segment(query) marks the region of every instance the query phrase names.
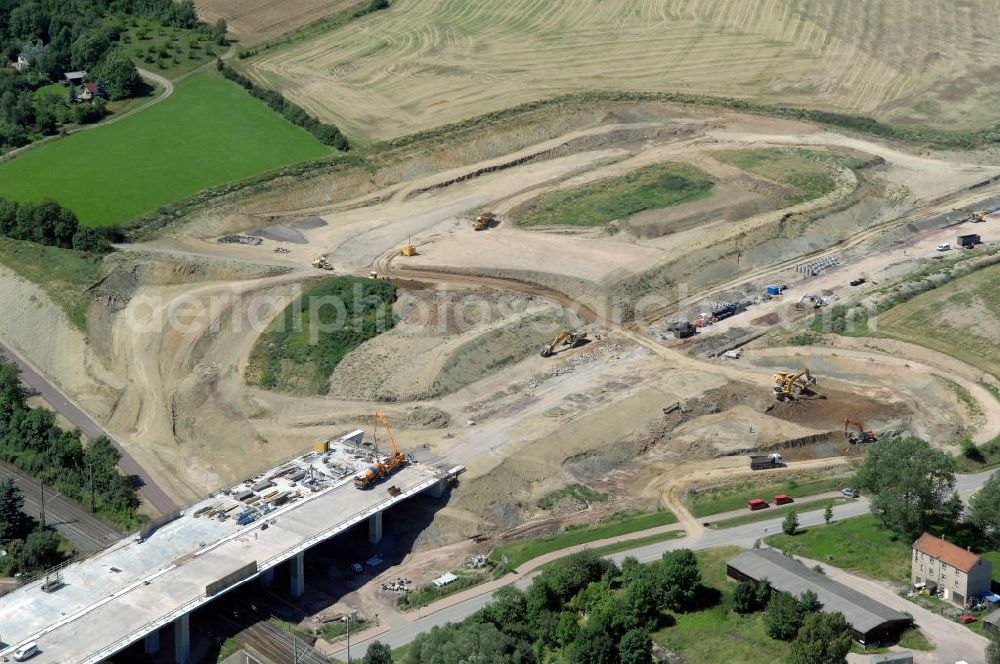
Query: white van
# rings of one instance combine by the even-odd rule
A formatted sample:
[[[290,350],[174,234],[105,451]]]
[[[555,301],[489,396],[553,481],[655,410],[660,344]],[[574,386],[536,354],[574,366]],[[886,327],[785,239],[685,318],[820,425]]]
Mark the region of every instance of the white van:
[[[16,649],[13,653],[13,657],[15,661],[24,661],[31,658],[39,653],[37,643],[32,642]]]
[[[948,243],[942,243],[937,246],[937,251],[942,252],[950,250],[950,244]]]

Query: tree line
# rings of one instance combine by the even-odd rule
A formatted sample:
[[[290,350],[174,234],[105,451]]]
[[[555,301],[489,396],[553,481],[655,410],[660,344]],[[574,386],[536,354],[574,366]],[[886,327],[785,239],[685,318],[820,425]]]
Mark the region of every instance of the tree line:
[[[346,150],[350,147],[348,140],[335,125],[323,123],[311,116],[299,106],[287,100],[280,92],[256,85],[253,81],[237,72],[231,67],[218,58],[217,68],[225,78],[240,85],[254,97],[261,100],[273,110],[279,113],[292,123],[305,129],[314,136],[322,143],[342,151]]]
[[[111,242],[121,240],[120,234],[115,230],[107,228],[93,228],[80,226],[77,216],[71,210],[48,198],[38,202],[18,202],[0,197],[0,235],[13,239],[34,242],[45,245],[98,253],[107,253],[112,250]]]
[[[0,148],[13,149],[58,132],[61,124],[95,122],[105,115],[104,101],[131,97],[143,93],[145,87],[131,59],[119,50],[122,36],[126,31],[124,21],[133,16],[152,19],[171,26],[189,29],[198,24],[193,1],[146,0],[0,0]],[[72,104],[72,90],[65,96],[35,93],[39,88],[63,79],[64,73],[73,70],[86,70],[92,80],[102,82],[103,97],[92,104]],[[5,65],[20,62],[17,69]]]
[[[55,566],[64,559],[64,555],[60,550],[60,538],[57,533],[42,527],[24,512],[24,500],[22,492],[14,483],[11,478],[0,484],[0,542],[6,552],[6,556],[0,557],[0,575],[11,576],[45,570]]]
[[[108,439],[103,436],[83,446],[79,431],[63,431],[56,425],[54,413],[45,409],[28,407],[26,393],[19,379],[17,365],[0,360],[0,458],[54,487],[65,495],[80,502],[84,508],[125,527],[136,526],[139,502],[134,488],[128,478],[118,473],[117,464],[121,455]]]

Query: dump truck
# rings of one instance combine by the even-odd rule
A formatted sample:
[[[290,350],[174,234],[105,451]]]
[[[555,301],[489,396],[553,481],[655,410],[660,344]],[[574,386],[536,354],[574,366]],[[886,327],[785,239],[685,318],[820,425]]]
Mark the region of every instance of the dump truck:
[[[375,414],[375,432],[377,433],[378,425],[382,424],[386,430],[390,442],[392,453],[388,456],[381,458],[376,457],[375,461],[359,475],[354,478],[354,486],[359,489],[368,489],[379,481],[388,477],[406,463],[406,456],[398,450],[388,421],[378,409]]]
[[[313,268],[325,270],[330,271],[334,270],[334,266],[329,260],[328,255],[322,255],[313,260],[311,264]]]
[[[496,214],[491,212],[486,212],[481,214],[477,215],[473,227],[474,231],[481,231],[486,230],[492,226],[496,221]]]
[[[751,470],[762,470],[781,467],[784,465],[781,453],[771,453],[769,454],[754,454],[750,455],[750,464]]]
[[[564,346],[575,347],[581,344],[587,339],[587,332],[576,328],[575,330],[563,332],[556,337],[551,343],[541,349],[540,353],[541,357],[548,358],[555,354],[557,346],[561,345]]]

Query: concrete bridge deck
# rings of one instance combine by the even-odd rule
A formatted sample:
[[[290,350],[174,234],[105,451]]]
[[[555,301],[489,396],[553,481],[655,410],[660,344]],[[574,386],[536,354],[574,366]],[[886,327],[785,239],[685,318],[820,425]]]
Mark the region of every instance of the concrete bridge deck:
[[[382,511],[436,485],[453,472],[411,463],[368,491],[353,487],[354,472],[367,464],[364,450],[343,447],[334,454],[309,453],[228,491],[206,499],[185,510],[180,518],[161,527],[141,543],[130,536],[99,553],[62,569],[63,587],[51,593],[43,592],[40,580],[0,598],[0,636],[5,656],[24,643],[35,641],[41,652],[32,662],[84,663],[99,662],[148,635],[147,646],[158,647],[157,629],[174,621],[178,635],[175,646],[178,662],[187,658],[188,613],[230,588],[262,575],[266,577],[276,565],[292,559],[292,592],[300,594],[303,583],[302,552],[370,518],[374,534],[380,536]],[[263,497],[285,494],[279,506],[260,509]],[[237,515],[255,510],[256,521],[245,525],[237,524]],[[230,509],[223,519],[204,513],[203,508]],[[246,498],[252,483],[275,483]],[[233,574],[220,591],[207,587]],[[397,486],[402,492],[394,497],[386,491],[389,486]]]

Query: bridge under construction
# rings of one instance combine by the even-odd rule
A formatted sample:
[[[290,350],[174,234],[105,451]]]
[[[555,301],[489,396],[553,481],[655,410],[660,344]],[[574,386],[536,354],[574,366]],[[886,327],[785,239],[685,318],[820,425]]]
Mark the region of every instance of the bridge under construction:
[[[439,468],[408,461],[388,478],[362,491],[355,487],[354,478],[374,461],[375,453],[363,446],[361,430],[318,445],[316,449],[209,497],[89,557],[70,563],[61,569],[0,598],[1,655],[8,655],[24,644],[36,643],[39,651],[33,662],[97,663],[143,639],[147,654],[160,651],[160,629],[172,624],[175,660],[181,664],[190,658],[190,613],[228,591],[255,578],[270,584],[277,565],[290,564],[291,596],[302,596],[305,586],[304,552],[366,520],[371,543],[381,540],[383,511],[424,491],[441,495],[448,480],[461,472],[463,467]]]

